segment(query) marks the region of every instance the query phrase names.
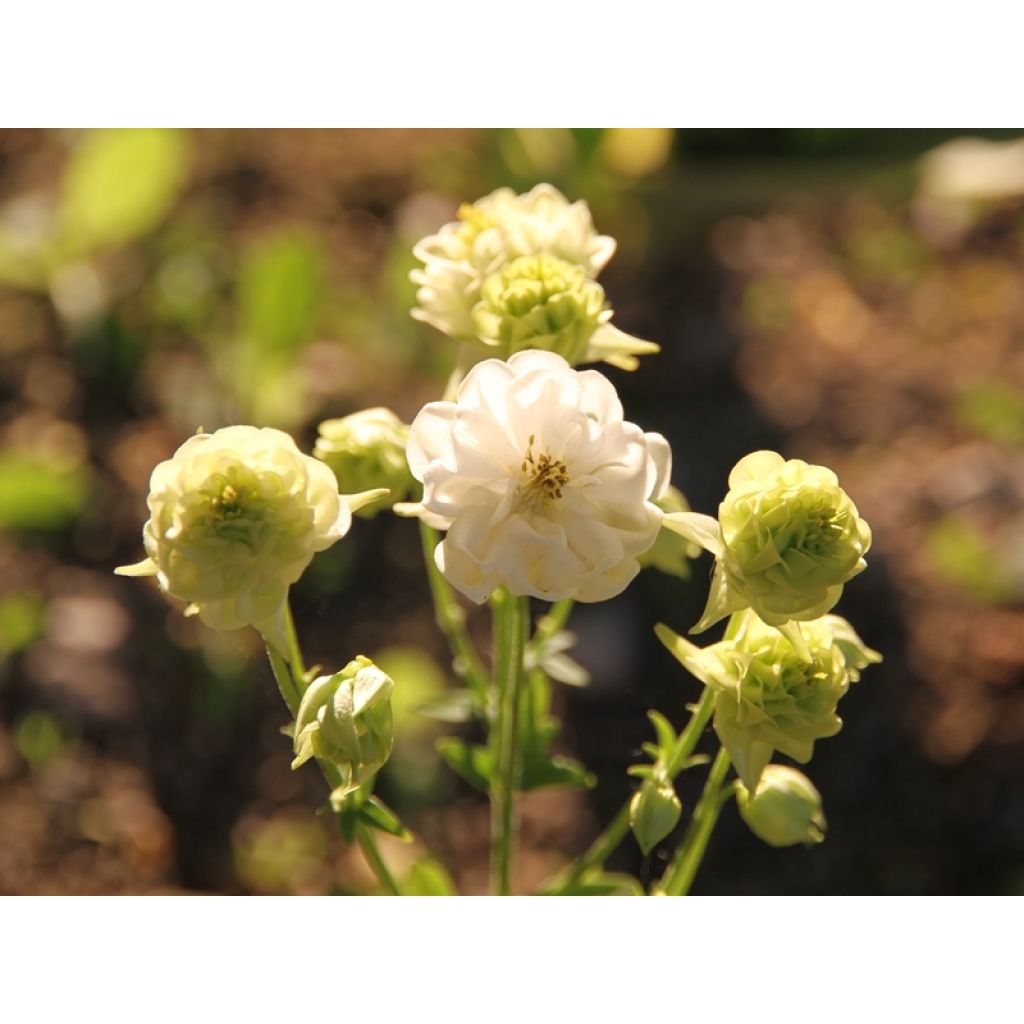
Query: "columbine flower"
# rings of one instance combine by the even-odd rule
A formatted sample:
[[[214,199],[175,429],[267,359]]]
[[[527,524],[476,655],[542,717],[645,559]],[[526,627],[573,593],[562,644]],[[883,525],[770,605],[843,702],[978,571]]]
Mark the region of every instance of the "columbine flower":
[[[411,278],[419,287],[413,317],[428,323],[456,340],[481,343],[506,357],[522,347],[548,348],[547,338],[567,339],[557,331],[537,331],[535,323],[528,329],[536,337],[531,343],[522,339],[523,324],[497,323],[494,314],[508,311],[500,296],[508,288],[501,271],[522,257],[550,256],[564,281],[577,274],[584,282],[592,282],[614,253],[615,239],[597,234],[586,202],[571,203],[553,187],[544,183],[522,196],[505,187],[459,210],[457,221],[444,226],[438,234],[422,239],[414,248],[414,255],[425,265],[411,272]],[[587,291],[587,305],[595,294],[601,296],[595,314],[601,315],[586,336],[586,344],[573,351],[571,363],[603,360],[625,369],[635,369],[638,355],[658,352],[658,345],[626,335],[607,322],[613,313],[604,307],[604,291],[574,284],[571,291]],[[553,306],[547,312],[559,320]]]
[[[216,629],[236,629],[250,624],[279,639],[277,621],[290,585],[298,579],[316,552],[324,550],[349,531],[353,510],[384,492],[376,491],[346,499],[339,495],[333,474],[326,465],[300,452],[289,435],[275,429],[236,425],[189,438],[170,460],[159,463],[152,473],[148,501],[150,516],[142,532],[147,559],[115,570],[122,575],[156,575],[162,590],[189,603],[188,613],[197,613],[204,623]]]
[[[361,492],[376,488],[385,488],[390,492],[387,496],[362,508],[358,514],[369,518],[407,495],[412,483],[405,455],[409,428],[390,410],[378,407],[360,411],[342,418],[321,422],[313,455],[327,464],[334,472],[339,489],[344,492]]]
[[[831,470],[795,459],[787,461],[773,451],[757,451],[740,460],[729,475],[729,491],[719,508],[719,520],[692,512],[666,515],[664,525],[715,554],[716,562],[707,607],[693,632],[700,632],[732,612],[750,607],[767,623],[784,628],[792,621],[805,622],[822,616],[836,604],[847,581],[867,567],[863,557],[871,544],[871,531]]]
[[[866,665],[882,660],[878,653],[866,647],[845,619],[829,615],[804,625],[805,658],[782,632],[767,625],[751,612],[747,612],[736,636],[701,650],[662,625],[655,628],[661,641],[690,672],[715,691],[714,728],[733,761],[745,786],[752,792],[776,749],[804,764],[812,758],[814,741],[837,734],[842,724],[836,712],[838,702]]]
[[[393,744],[393,717],[390,699],[394,686],[392,679],[375,666],[370,659],[359,655],[339,672],[315,679],[304,693],[295,721],[293,770],[314,757],[328,761],[339,769],[343,783],[330,794],[335,804],[367,781],[388,760]]]
[[[553,601],[569,597],[593,603],[619,594],[640,569],[636,558],[653,544],[663,515],[654,502],[667,488],[671,453],[664,438],[624,421],[622,408],[613,386],[596,371],[575,371],[557,354],[530,350],[513,356],[508,362],[490,359],[475,365],[461,385],[456,402],[428,403],[413,422],[407,453],[412,474],[425,485],[422,504],[395,508],[449,532],[434,554],[439,568],[455,587],[479,604],[501,585],[517,595],[531,595]]]
[[[737,803],[741,815],[754,834],[771,846],[786,847],[798,844],[812,845],[824,841],[826,825],[820,793],[813,784],[802,772],[785,765],[769,764],[765,768],[753,793],[740,783],[737,792]]]

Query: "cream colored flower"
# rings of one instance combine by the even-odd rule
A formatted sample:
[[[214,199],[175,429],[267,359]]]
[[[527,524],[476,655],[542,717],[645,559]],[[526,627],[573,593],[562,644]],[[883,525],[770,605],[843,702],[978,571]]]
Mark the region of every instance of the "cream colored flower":
[[[836,605],[845,583],[867,567],[863,556],[871,545],[871,531],[831,470],[795,459],[789,461],[772,451],[757,451],[741,459],[729,475],[729,491],[720,506],[718,519],[690,512],[666,515],[664,525],[717,556],[707,607],[693,632],[700,632],[728,614],[750,607],[768,624],[784,628],[790,623],[817,619]]]
[[[807,650],[804,657],[782,632],[765,624],[755,613],[747,611],[736,636],[701,650],[662,625],[655,628],[660,639],[686,668],[715,692],[714,728],[748,790],[754,791],[763,771],[776,749],[804,764],[811,758],[815,741],[837,734],[843,724],[836,713],[838,702],[867,665],[882,660],[878,653],[866,647],[846,620],[832,614],[804,625],[802,634]]]
[[[326,549],[350,529],[353,509],[371,497],[363,494],[348,500],[339,495],[334,475],[325,464],[301,453],[290,436],[276,429],[234,426],[189,438],[169,460],[159,463],[152,473],[148,503],[150,517],[142,531],[147,560],[115,570],[121,575],[156,575],[162,590],[189,603],[205,624],[218,629],[235,629],[251,624],[272,635],[290,585],[299,578],[316,552]]]
[[[413,421],[407,453],[412,474],[424,484],[424,497],[420,505],[395,507],[449,532],[435,552],[436,563],[454,587],[479,604],[501,585],[517,595],[530,595],[553,601],[569,597],[588,602],[604,600],[621,592],[639,571],[638,556],[651,548],[663,515],[654,502],[667,488],[671,456],[666,440],[623,420],[622,406],[611,383],[596,371],[575,371],[555,353],[530,350],[516,354],[507,363],[493,359],[477,364],[462,383],[455,402],[429,403]]]
[[[501,273],[512,262],[525,257],[547,256],[574,269],[587,281],[593,281],[614,253],[615,240],[596,233],[586,202],[571,203],[551,185],[541,184],[522,196],[505,187],[459,210],[457,221],[445,225],[437,234],[424,238],[414,248],[414,256],[424,264],[410,273],[418,287],[414,316],[455,339],[498,349],[497,354],[506,357],[524,345],[508,345],[508,337],[522,335],[523,323],[503,323],[494,315],[507,309],[499,294],[507,289]],[[636,368],[636,356],[659,351],[657,345],[626,335],[608,323],[612,310],[605,309],[571,362],[605,361],[626,369]],[[540,331],[531,347],[548,348],[544,338],[553,333]],[[602,312],[603,292],[599,289],[600,302],[596,312]]]

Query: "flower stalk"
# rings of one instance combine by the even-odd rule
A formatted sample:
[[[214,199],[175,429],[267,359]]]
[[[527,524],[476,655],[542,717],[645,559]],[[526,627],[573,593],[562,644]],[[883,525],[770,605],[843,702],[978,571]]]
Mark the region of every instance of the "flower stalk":
[[[511,863],[515,826],[515,803],[520,765],[520,755],[518,738],[520,693],[523,676],[523,655],[528,626],[528,599],[514,596],[502,589],[492,597],[496,651],[495,655],[491,741],[493,772],[490,790],[492,833],[492,889],[496,895],[511,895]]]

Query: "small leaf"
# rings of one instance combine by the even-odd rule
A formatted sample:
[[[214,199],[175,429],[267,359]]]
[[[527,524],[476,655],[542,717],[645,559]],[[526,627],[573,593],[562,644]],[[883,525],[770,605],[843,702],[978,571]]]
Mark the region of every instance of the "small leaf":
[[[473,786],[485,792],[489,790],[494,771],[491,756],[487,749],[481,746],[470,745],[459,739],[450,737],[437,740],[436,748],[449,767]]]
[[[446,869],[437,859],[428,857],[416,861],[412,866],[409,876],[402,887],[406,896],[454,896],[458,894],[455,885]]]
[[[585,769],[583,765],[572,759],[557,755],[549,759],[534,762],[525,766],[521,777],[520,790],[528,791],[548,786],[566,786],[578,788],[593,788],[596,784],[596,777]]]
[[[461,689],[452,691],[418,705],[415,709],[418,714],[434,719],[450,723],[458,723],[472,720],[478,709],[473,694],[467,690]]]
[[[667,752],[675,745],[677,738],[675,730],[666,717],[656,710],[649,710],[648,717],[655,729],[659,746],[662,750]]]

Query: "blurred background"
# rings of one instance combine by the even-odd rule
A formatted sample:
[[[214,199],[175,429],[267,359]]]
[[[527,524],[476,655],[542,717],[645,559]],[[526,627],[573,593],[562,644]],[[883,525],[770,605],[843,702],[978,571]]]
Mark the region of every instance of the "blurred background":
[[[373,891],[372,875],[315,811],[325,794],[315,769],[292,772],[283,709],[255,632],[215,633],[188,619],[149,582],[113,577],[112,567],[139,559],[150,470],[195,431],[243,421],[289,429],[309,452],[320,419],[385,404],[407,421],[439,394],[455,356],[451,342],[412,318],[411,245],[500,184],[524,191],[543,180],[590,203],[598,229],[617,238],[619,249],[601,279],[622,329],[663,345],[634,375],[607,368],[632,420],[668,436],[675,455],[674,480],[697,510],[714,513],[735,460],[758,447],[832,466],[875,532],[868,571],[849,584],[838,609],[885,658],[842,701],[843,733],[819,744],[808,772],[823,794],[830,835],[821,847],[776,851],[758,842],[728,807],[695,886],[696,893],[1024,893],[1024,136],[996,131],[526,129],[493,131],[0,131],[0,893],[352,893]],[[334,666],[368,653],[396,678],[396,749],[378,785],[465,893],[487,888],[487,804],[439,760],[435,740],[467,729],[426,719],[414,710],[451,686],[450,661],[434,627],[415,524],[381,514],[315,560],[292,597],[307,661]],[[620,599],[575,610],[576,658],[591,674],[589,686],[556,688],[560,751],[582,760],[601,782],[597,789],[539,789],[524,797],[519,886],[534,888],[588,843],[628,796],[652,706],[679,723],[699,688],[657,644],[650,626],[659,619],[682,631],[696,621],[707,594],[706,556],[687,582],[647,569]],[[644,859],[630,837],[610,863],[645,880],[661,872],[664,850]],[[391,841],[384,852],[400,874],[409,870],[424,848]],[[701,780],[683,777],[682,796],[691,807]],[[469,620],[486,649],[487,614]]]

